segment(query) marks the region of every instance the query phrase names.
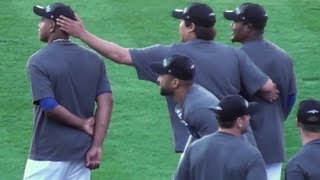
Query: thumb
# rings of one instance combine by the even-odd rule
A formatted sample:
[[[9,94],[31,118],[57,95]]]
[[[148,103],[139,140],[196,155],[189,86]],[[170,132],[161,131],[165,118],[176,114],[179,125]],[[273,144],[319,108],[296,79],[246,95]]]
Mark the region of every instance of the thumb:
[[[88,153],[87,152],[85,161],[85,165],[87,168],[90,164],[90,157]]]
[[[76,12],[75,15],[76,20],[81,22],[81,18],[80,17]]]

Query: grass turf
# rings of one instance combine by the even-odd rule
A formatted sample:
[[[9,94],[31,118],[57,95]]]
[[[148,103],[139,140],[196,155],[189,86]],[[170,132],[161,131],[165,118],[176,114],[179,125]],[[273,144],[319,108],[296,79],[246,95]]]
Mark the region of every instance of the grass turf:
[[[104,145],[104,154],[103,163],[99,170],[93,172],[92,179],[133,179],[170,179],[175,171],[179,156],[173,153],[173,148],[171,138],[171,131],[164,99],[159,95],[158,87],[148,82],[137,80],[136,74],[133,68],[113,63],[106,59],[107,69],[113,88],[115,103],[112,121],[107,139]],[[32,125],[32,110],[31,97],[26,72],[26,61],[29,56],[45,45],[38,41],[37,32],[37,25],[39,18],[32,13],[32,6],[36,4],[47,5],[53,1],[43,0],[32,0],[26,1],[18,0],[0,1],[0,50],[1,54],[0,69],[1,74],[0,79],[0,138],[2,146],[0,153],[0,179],[21,179],[30,144]],[[188,1],[179,0],[173,1],[168,0],[158,1],[136,0],[129,1],[121,0],[114,1],[110,0],[101,1],[95,0],[67,0],[63,2],[72,6],[82,18],[87,28],[92,32],[105,39],[116,42],[126,47],[142,47],[158,43],[168,44],[179,41],[178,28],[179,22],[170,17],[171,10],[175,8],[183,8]],[[253,0],[263,4],[268,11],[269,19],[265,34],[266,38],[274,42],[287,51],[292,57],[294,61],[299,93],[298,100],[309,97],[320,98],[318,91],[320,87],[320,73],[318,69],[320,53],[317,49],[320,45],[319,40],[320,20],[316,17],[320,16],[320,0],[303,0],[261,1]],[[230,28],[230,22],[223,19],[222,14],[223,10],[232,8],[239,4],[239,1],[203,1],[215,8],[217,19],[216,28],[218,32],[217,41],[229,44]],[[285,124],[287,158],[291,157],[300,146],[300,140],[295,127],[294,117],[296,110],[296,106]]]

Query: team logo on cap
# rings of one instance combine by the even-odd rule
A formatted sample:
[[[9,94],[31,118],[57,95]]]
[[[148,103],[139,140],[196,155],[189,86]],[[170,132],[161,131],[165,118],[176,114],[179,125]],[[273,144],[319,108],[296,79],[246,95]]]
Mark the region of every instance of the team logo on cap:
[[[213,12],[208,15],[210,16],[215,16],[215,13]]]
[[[314,109],[312,110],[307,111],[307,113],[311,114],[315,114],[319,113],[319,111]]]
[[[235,12],[237,15],[241,14],[241,11],[239,7],[238,6],[235,10]]]
[[[187,12],[188,8],[184,8],[183,13],[184,14]]]
[[[168,66],[168,62],[169,64],[168,59],[164,59],[163,62],[163,67],[164,67]]]
[[[50,13],[52,9],[51,6],[47,6],[45,10],[48,14],[49,11]]]

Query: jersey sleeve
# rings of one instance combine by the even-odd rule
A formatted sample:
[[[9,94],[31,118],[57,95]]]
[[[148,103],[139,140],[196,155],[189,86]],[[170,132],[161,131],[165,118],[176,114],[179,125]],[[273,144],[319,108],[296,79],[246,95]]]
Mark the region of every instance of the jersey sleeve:
[[[239,49],[238,48],[239,66],[241,77],[242,86],[242,91],[244,91],[250,95],[254,94],[268,81],[269,77],[258,67],[254,64],[247,54],[244,54],[246,53]]]
[[[247,176],[246,180],[267,180],[267,176],[265,168],[265,164],[263,159],[261,155],[258,153],[254,156],[256,157],[252,157],[252,160],[248,166]]]
[[[100,96],[98,95],[105,93],[110,93],[112,92],[110,83],[106,72],[105,64],[102,59],[101,61],[100,72],[98,84],[96,95],[96,96]]]
[[[184,155],[184,156],[181,161],[180,164],[179,164],[175,174],[174,180],[186,180],[191,179],[190,174],[190,148],[192,147],[188,147]]]
[[[218,125],[217,121],[215,117],[215,114],[213,110],[209,108],[199,108],[201,109],[196,109],[191,112],[186,119],[186,122],[202,137],[206,135],[210,134],[214,132],[218,129]]]
[[[292,72],[292,76],[290,80],[289,86],[289,90],[288,95],[292,95],[297,93],[297,89],[296,80],[294,73],[295,72]]]
[[[303,169],[297,164],[293,162],[290,162],[290,160],[285,169],[285,180],[303,180],[308,179],[307,176],[306,178],[303,172]]]
[[[139,79],[153,82],[157,82],[158,75],[152,72],[150,65],[155,62],[162,62],[164,58],[168,57],[170,55],[171,47],[170,45],[154,45],[144,48],[134,49],[130,49],[129,51],[132,59],[133,65],[136,69],[137,73]]]
[[[39,104],[39,100],[43,98],[49,97],[53,97],[54,99],[53,86],[48,75],[43,67],[36,61],[38,60],[33,57],[32,57],[28,60],[27,69],[28,76],[30,83],[33,101],[34,104]]]

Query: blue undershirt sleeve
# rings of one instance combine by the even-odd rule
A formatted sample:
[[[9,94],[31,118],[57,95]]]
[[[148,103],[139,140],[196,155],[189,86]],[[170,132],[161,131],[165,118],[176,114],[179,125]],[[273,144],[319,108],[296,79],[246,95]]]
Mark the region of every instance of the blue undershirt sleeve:
[[[58,104],[56,100],[54,99],[56,98],[50,97],[46,97],[48,98],[44,98],[39,101],[39,103],[42,109],[47,112],[48,111],[53,110]]]
[[[288,116],[291,111],[296,100],[296,94],[290,94],[289,96],[288,94],[287,101],[285,112],[286,117]]]

